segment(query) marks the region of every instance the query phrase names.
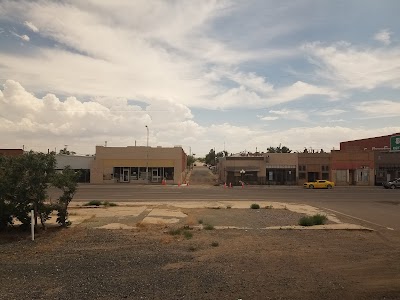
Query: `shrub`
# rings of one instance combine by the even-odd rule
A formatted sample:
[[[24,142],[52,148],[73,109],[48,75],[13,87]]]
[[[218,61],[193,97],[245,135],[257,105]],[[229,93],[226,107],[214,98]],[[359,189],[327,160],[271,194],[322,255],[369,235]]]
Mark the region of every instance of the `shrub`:
[[[314,223],[314,225],[322,225],[326,223],[327,219],[327,217],[325,215],[317,214],[313,216],[312,216]]]
[[[207,230],[213,230],[214,228],[214,226],[210,224],[205,224],[204,229]]]
[[[170,235],[180,235],[182,231],[182,228],[176,228],[174,229],[170,229],[169,232]]]
[[[186,239],[191,239],[193,236],[192,232],[186,231],[184,231],[183,234]]]
[[[324,215],[318,214],[311,216],[303,216],[299,221],[299,225],[304,226],[322,225],[326,223],[327,219],[328,218]]]
[[[119,206],[117,204],[112,202],[106,201],[104,201],[103,204],[105,207],[112,207]]]
[[[228,206],[225,208],[230,209],[233,207],[231,205],[226,205]]]
[[[98,206],[102,205],[101,201],[97,200],[91,200],[91,201],[83,205],[86,206]]]
[[[211,246],[214,247],[218,247],[219,245],[219,243],[215,241],[211,243]]]
[[[198,222],[199,224],[203,224],[203,220],[201,219],[199,219]]]
[[[272,205],[269,205],[265,206],[265,209],[272,209],[274,207]]]
[[[254,203],[252,204],[251,204],[250,208],[253,209],[259,209],[260,208],[259,204]]]

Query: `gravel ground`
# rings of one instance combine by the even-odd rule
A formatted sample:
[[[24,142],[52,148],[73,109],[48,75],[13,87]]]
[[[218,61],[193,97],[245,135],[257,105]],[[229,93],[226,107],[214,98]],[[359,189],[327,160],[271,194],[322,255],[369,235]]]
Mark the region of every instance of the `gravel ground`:
[[[183,211],[187,214],[189,219],[195,220],[196,224],[200,220],[202,220],[204,224],[211,224],[215,226],[230,226],[254,228],[264,228],[270,226],[275,226],[298,225],[298,221],[304,215],[298,213],[292,212],[288,210],[268,209],[263,208],[259,209],[237,209],[233,208],[229,209],[215,209],[210,208],[206,209],[184,209]]]
[[[0,244],[0,299],[7,299],[400,299],[400,250],[377,232],[343,231],[244,230],[202,231],[194,230],[192,239],[185,239],[182,235],[172,236],[165,232],[165,227],[142,227],[139,231],[125,230],[104,230],[81,227],[59,230],[53,229],[41,234],[34,243],[26,239]],[[218,247],[211,246],[212,242],[218,242]]]

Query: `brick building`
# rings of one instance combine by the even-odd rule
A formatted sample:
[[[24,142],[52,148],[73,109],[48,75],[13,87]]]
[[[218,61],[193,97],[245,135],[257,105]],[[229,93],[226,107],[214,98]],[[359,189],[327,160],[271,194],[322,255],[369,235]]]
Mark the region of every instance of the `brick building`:
[[[23,155],[24,151],[23,149],[0,149],[0,155],[9,156],[16,156]]]

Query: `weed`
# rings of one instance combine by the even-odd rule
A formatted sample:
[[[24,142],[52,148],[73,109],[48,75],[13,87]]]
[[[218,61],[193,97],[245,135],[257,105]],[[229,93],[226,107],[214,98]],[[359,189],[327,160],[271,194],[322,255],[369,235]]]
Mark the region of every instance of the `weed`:
[[[203,219],[199,219],[198,222],[199,224],[203,224]]]
[[[83,205],[86,206],[100,206],[102,204],[101,201],[97,200],[91,200],[91,201]]]
[[[287,206],[285,204],[284,209],[284,210],[288,210]]]
[[[193,236],[192,232],[186,231],[184,231],[183,234],[186,239],[191,239]]]
[[[317,214],[313,216],[312,216],[314,223],[314,225],[322,225],[326,223],[327,219],[327,217],[325,215]]]
[[[272,209],[274,207],[272,205],[269,205],[265,206],[265,209]]]
[[[251,204],[250,208],[253,209],[259,209],[260,208],[259,204],[254,203],[252,204]]]
[[[214,240],[211,244],[212,247],[218,247],[219,245],[219,243],[215,241]]]
[[[225,208],[230,209],[233,207],[231,205],[226,205],[228,206]]]
[[[318,214],[311,216],[303,216],[299,221],[299,225],[304,226],[322,225],[326,223],[327,219],[328,218],[324,215]]]
[[[214,228],[214,226],[210,224],[205,224],[204,227],[205,230],[213,230]]]
[[[106,201],[104,201],[103,204],[105,207],[112,207],[119,206],[117,204],[112,202]]]
[[[182,231],[182,228],[176,228],[174,229],[170,229],[168,233],[171,235],[180,235]]]

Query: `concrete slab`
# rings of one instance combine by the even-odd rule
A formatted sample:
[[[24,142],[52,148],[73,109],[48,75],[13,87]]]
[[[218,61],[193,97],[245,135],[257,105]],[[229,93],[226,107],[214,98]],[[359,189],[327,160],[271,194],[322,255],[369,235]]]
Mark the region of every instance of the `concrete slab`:
[[[141,223],[146,224],[174,224],[179,222],[181,220],[177,218],[171,218],[153,217],[145,217],[141,222]]]
[[[184,218],[188,216],[179,210],[165,209],[155,208],[148,214],[149,217],[158,216],[163,217],[167,217]]]

